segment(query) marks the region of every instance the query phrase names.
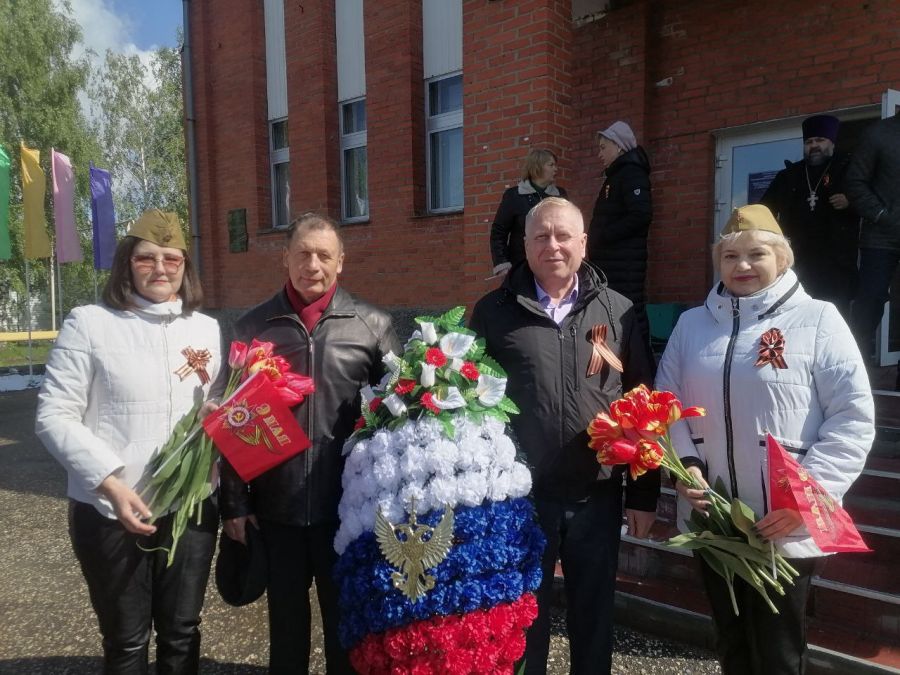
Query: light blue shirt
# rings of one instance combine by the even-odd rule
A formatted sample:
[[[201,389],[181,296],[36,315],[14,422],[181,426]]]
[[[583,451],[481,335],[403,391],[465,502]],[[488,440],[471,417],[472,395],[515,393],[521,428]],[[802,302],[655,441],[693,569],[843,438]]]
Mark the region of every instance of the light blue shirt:
[[[558,304],[554,305],[550,296],[540,285],[535,278],[535,286],[538,300],[544,310],[551,319],[559,326],[566,316],[571,312],[578,297],[579,289],[579,282],[577,273],[574,278],[574,283],[571,289],[562,299]]]

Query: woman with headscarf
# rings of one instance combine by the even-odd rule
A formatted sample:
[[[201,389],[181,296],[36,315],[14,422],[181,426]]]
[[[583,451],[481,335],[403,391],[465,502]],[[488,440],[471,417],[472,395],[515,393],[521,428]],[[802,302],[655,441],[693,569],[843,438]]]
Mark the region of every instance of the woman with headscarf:
[[[588,259],[604,271],[609,287],[625,296],[634,303],[636,317],[648,350],[650,349],[649,324],[646,313],[645,283],[647,268],[647,239],[652,216],[650,173],[650,165],[647,153],[638,143],[630,126],[622,121],[617,121],[598,134],[598,155],[605,175],[603,184],[595,203],[588,231]]]
[[[556,156],[551,150],[534,148],[529,151],[524,162],[521,181],[515,186],[508,188],[504,193],[492,224],[490,235],[490,243],[494,274],[504,274],[514,265],[525,259],[524,237],[525,233],[525,218],[532,207],[549,196],[566,198],[567,194],[565,190],[555,185],[554,181],[558,169]]]
[[[149,476],[148,464],[183,415],[205,398],[221,364],[218,322],[196,311],[202,299],[201,284],[190,259],[177,215],[153,209],[142,214],[118,246],[100,304],[77,307],[68,316],[48,360],[36,416],[36,434],[68,473],[69,535],[87,585],[103,639],[105,674],[147,674],[151,631],[156,630],[156,673],[196,674],[199,666],[200,613],[215,545],[218,519],[212,496],[203,504],[200,524],[192,520],[180,540],[172,565],[168,567],[166,546],[171,543],[172,515],[151,514],[140,494]],[[160,516],[153,525],[145,521],[152,515]]]
[[[861,472],[874,437],[874,405],[863,360],[846,323],[833,304],[809,297],[792,270],[793,252],[768,208],[754,204],[735,210],[713,249],[713,262],[722,279],[710,292],[704,305],[682,313],[659,365],[655,388],[672,392],[688,405],[705,407],[707,415],[678,422],[671,429],[673,442],[687,469],[704,485],[722,480],[732,498],[739,498],[762,517],[754,527],[763,542],[770,542],[800,573],[792,585],[785,585],[785,596],[771,595],[779,614],[774,614],[754,588],[736,577],[734,585],[739,614],[735,614],[725,581],[703,562],[702,575],[713,611],[719,660],[725,674],[792,675],[804,672],[806,654],[806,607],[812,576],[823,554],[808,532],[797,509],[767,509],[766,437],[769,432],[838,503]],[[710,504],[703,490],[689,489],[678,481],[680,523],[689,518],[691,508],[705,513]]]

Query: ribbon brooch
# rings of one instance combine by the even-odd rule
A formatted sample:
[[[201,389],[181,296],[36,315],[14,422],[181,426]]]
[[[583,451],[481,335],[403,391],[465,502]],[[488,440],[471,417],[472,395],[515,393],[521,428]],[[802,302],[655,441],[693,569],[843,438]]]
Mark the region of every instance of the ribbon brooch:
[[[587,378],[591,377],[599,373],[603,366],[604,362],[608,363],[611,368],[619,372],[623,372],[623,365],[618,357],[606,343],[606,339],[608,326],[604,324],[598,324],[591,327],[590,340],[592,344],[592,355],[587,370]]]
[[[211,380],[205,366],[210,362],[211,355],[207,348],[197,351],[190,347],[186,347],[181,352],[183,356],[187,359],[186,363],[179,368],[174,372],[179,378],[183,382],[192,372],[196,372],[202,384],[207,384]]]
[[[773,328],[764,332],[760,339],[759,356],[754,366],[758,367],[764,366],[770,363],[774,369],[787,369],[787,365],[784,359],[783,353],[785,345],[785,340],[783,335],[778,328]]]

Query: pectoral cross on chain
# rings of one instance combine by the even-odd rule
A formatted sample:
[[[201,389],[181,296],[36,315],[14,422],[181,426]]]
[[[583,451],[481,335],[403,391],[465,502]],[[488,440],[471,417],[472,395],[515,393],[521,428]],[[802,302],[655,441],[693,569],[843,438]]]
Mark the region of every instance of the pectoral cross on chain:
[[[806,201],[809,203],[811,211],[814,211],[818,200],[818,195],[814,191],[809,194]]]

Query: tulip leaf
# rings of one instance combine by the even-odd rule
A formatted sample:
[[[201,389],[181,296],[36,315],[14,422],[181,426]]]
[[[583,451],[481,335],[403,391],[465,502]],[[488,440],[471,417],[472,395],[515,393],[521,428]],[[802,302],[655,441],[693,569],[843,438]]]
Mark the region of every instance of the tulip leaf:
[[[757,519],[756,515],[749,506],[739,499],[733,499],[731,503],[731,520],[737,529],[741,531],[747,538],[749,544],[760,551],[768,551],[769,548],[756,533],[753,528]]]

